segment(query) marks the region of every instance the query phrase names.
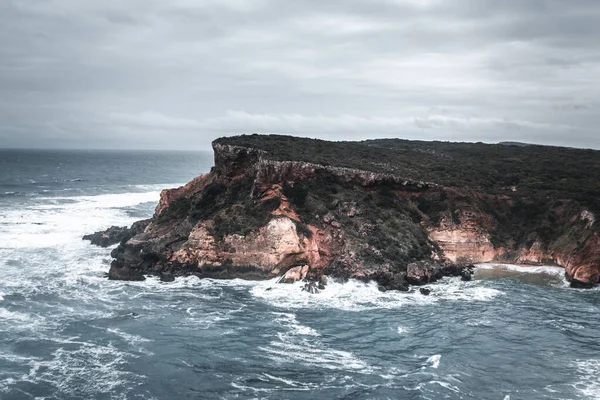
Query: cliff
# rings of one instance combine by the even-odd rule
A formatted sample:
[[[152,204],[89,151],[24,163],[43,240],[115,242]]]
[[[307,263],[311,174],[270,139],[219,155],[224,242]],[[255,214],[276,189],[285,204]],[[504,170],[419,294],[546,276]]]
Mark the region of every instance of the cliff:
[[[491,261],[536,264],[554,264],[563,266],[573,286],[590,287],[600,279],[600,242],[596,217],[600,209],[600,158],[598,152],[537,146],[520,147],[462,143],[414,142],[390,139],[361,142],[332,142],[272,135],[251,135],[219,139],[213,143],[215,165],[210,173],[198,177],[183,187],[163,191],[154,216],[144,231],[122,242],[113,252],[114,259],[109,276],[115,279],[142,279],[144,274],[160,275],[166,280],[174,276],[192,274],[201,277],[264,279],[281,275],[284,281],[303,279],[321,282],[324,276],[378,280],[382,289],[406,289],[408,283],[422,284],[446,275],[468,275],[465,264]]]

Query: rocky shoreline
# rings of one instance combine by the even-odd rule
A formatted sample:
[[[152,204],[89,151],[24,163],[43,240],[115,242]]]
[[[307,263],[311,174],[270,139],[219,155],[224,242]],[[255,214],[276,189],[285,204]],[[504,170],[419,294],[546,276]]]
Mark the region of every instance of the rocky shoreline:
[[[387,172],[346,167],[355,164],[373,165],[373,143],[365,145],[362,159],[337,166],[297,160],[286,161],[288,147],[280,147],[288,141],[300,142],[309,158],[325,149],[334,153],[345,149],[343,144],[286,137],[258,136],[221,139],[214,142],[215,164],[211,172],[196,178],[183,187],[163,191],[153,218],[135,224],[129,229],[113,227],[85,238],[99,245],[120,244],[112,253],[113,261],[107,277],[119,280],[143,280],[145,275],[155,275],[168,282],[178,276],[225,279],[238,278],[258,280],[280,277],[282,282],[306,281],[306,290],[315,293],[329,279],[376,280],[381,290],[408,290],[409,285],[424,285],[447,275],[470,280],[473,263],[496,262],[561,265],[573,287],[593,287],[600,278],[600,242],[595,214],[565,192],[553,199],[545,192],[519,192],[518,186],[499,193],[500,188],[483,189],[468,183],[450,186]],[[436,176],[427,173],[428,163],[423,163],[423,177]],[[430,162],[439,162],[436,152],[424,152],[436,156]],[[248,146],[249,141],[266,150]],[[454,164],[442,158],[449,168]],[[396,172],[394,165],[385,168]]]
[[[110,254],[114,258],[107,276],[110,280],[135,281],[144,281],[147,276],[157,276],[163,282],[172,282],[177,277],[195,276],[199,278],[228,279],[240,278],[250,280],[272,279],[273,275],[252,267],[235,267],[231,265],[222,265],[216,268],[205,268],[199,271],[195,268],[183,265],[172,265],[167,270],[160,264],[147,263],[144,267],[141,262],[133,268],[125,263],[124,252],[128,241],[145,230],[152,220],[143,220],[135,223],[130,227],[111,227],[106,230],[84,236],[82,240],[88,240],[92,244],[102,247],[107,247],[120,243]],[[411,285],[420,286],[435,282],[444,277],[457,277],[464,281],[470,281],[475,267],[471,264],[457,264],[449,262],[427,261],[410,263],[404,272],[379,271],[369,274],[349,275],[344,270],[336,271],[327,268],[328,275],[321,270],[314,270],[308,265],[291,267],[281,275],[277,283],[284,284],[290,284],[300,281],[305,282],[303,290],[314,294],[324,289],[329,280],[340,281],[344,282],[351,278],[355,278],[365,282],[372,281],[376,282],[380,291],[408,291]]]

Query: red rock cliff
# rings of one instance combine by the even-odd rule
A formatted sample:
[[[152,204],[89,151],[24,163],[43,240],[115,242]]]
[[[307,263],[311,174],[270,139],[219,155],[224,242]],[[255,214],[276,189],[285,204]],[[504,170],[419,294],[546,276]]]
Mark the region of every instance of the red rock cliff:
[[[424,260],[452,263],[503,262],[534,264],[554,264],[562,266],[575,285],[594,285],[600,278],[600,240],[595,229],[595,215],[569,200],[560,201],[561,207],[551,203],[535,215],[536,221],[527,221],[511,236],[515,218],[502,216],[515,214],[520,200],[517,194],[504,195],[488,194],[469,188],[453,188],[393,174],[300,161],[282,161],[270,158],[264,150],[215,142],[214,147],[215,166],[210,173],[200,176],[183,187],[163,191],[154,218],[144,232],[132,238],[118,249],[113,269],[132,268],[146,273],[195,274],[202,276],[266,278],[282,274],[296,266],[308,266],[306,275],[339,274],[348,277],[373,277],[390,272],[404,272],[409,264]],[[551,217],[559,226],[543,238],[535,224]]]

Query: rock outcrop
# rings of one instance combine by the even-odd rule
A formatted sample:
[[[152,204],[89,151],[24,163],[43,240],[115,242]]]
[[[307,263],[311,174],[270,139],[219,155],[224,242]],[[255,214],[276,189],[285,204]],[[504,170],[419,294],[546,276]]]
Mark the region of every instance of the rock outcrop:
[[[128,240],[134,236],[144,231],[151,221],[150,219],[136,222],[130,227],[123,227],[113,226],[103,231],[100,231],[93,234],[83,236],[82,240],[88,240],[93,244],[102,247],[108,247]]]
[[[400,152],[386,141],[344,144],[276,136],[243,136],[214,141],[215,165],[210,173],[198,177],[183,187],[163,191],[153,218],[132,234],[116,230],[99,235],[121,242],[112,254],[114,258],[109,275],[112,279],[135,279],[147,274],[161,276],[166,281],[181,275],[220,278],[266,279],[278,276],[286,283],[307,280],[306,290],[316,294],[323,285],[323,276],[339,279],[377,280],[381,290],[408,290],[409,284],[418,285],[434,282],[445,275],[471,280],[471,264],[481,262],[504,262],[561,265],[576,287],[593,286],[600,278],[600,242],[594,204],[580,199],[577,192],[536,191],[528,187],[492,185],[487,190],[468,176],[464,182],[454,183],[456,157],[432,150],[420,150],[417,156]],[[301,145],[298,155],[284,144]],[[385,163],[384,154],[391,154],[397,162]],[[488,171],[485,179],[501,180]],[[513,151],[537,151],[534,146]],[[500,145],[503,158],[508,148]],[[348,153],[346,160],[334,155]],[[426,142],[414,142],[417,149]]]

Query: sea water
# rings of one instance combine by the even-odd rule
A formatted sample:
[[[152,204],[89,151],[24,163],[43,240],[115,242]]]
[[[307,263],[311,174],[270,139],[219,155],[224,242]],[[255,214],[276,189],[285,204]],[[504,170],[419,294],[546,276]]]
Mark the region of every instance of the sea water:
[[[413,289],[409,293],[379,292],[376,285],[352,281],[345,284],[333,283],[316,296],[301,291],[301,284],[277,285],[274,281],[252,282],[240,280],[219,281],[190,277],[163,284],[153,277],[143,282],[118,282],[105,279],[110,263],[110,249],[101,249],[81,240],[81,236],[114,225],[122,226],[152,215],[161,189],[180,185],[211,168],[212,161],[210,153],[27,151],[0,151],[0,400],[21,399],[349,399],[600,399],[600,291],[569,289],[560,267],[479,266],[471,283],[449,278],[428,286],[433,292],[427,297]]]

